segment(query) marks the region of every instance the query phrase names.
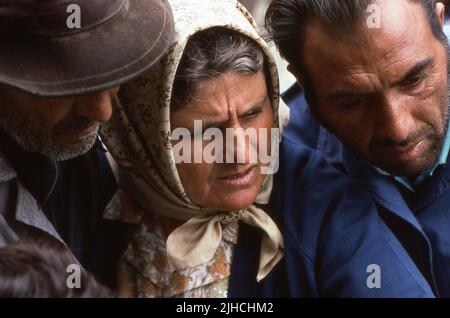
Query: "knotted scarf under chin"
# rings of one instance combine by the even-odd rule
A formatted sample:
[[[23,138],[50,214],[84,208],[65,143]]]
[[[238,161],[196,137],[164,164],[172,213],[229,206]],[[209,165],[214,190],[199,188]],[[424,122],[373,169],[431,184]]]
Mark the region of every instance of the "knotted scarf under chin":
[[[142,207],[150,207],[152,212],[171,218],[187,221],[175,229],[169,236],[166,242],[166,248],[170,265],[175,270],[180,270],[195,267],[208,262],[213,258],[222,239],[223,227],[239,221],[261,229],[263,233],[260,251],[259,271],[256,278],[258,282],[267,276],[284,255],[284,245],[282,235],[277,225],[267,213],[254,205],[237,212],[220,212],[212,210],[178,205],[170,201],[150,186],[143,179],[135,178],[130,179],[128,175],[121,173],[121,188],[128,189],[127,193]],[[268,176],[255,202],[257,204],[268,204],[272,188],[273,176]]]
[[[267,276],[276,264],[280,261],[283,256],[283,238],[278,228],[274,222],[263,210],[252,205],[247,209],[236,212],[225,212],[221,214],[212,216],[200,216],[192,218],[172,232],[167,239],[167,250],[169,261],[173,268],[178,269],[184,269],[190,267],[194,267],[207,262],[213,258],[222,238],[223,227],[235,222],[241,221],[248,224],[262,229],[264,232],[261,245],[259,268],[257,276],[258,282]]]

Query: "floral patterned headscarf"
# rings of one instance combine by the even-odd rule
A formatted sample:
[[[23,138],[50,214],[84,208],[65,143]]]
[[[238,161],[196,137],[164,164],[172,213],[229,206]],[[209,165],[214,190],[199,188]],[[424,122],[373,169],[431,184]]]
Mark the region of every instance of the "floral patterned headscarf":
[[[262,238],[259,271],[257,276],[258,282],[268,274],[283,256],[283,239],[278,227],[266,212],[253,205],[241,211],[226,212],[198,206],[192,203],[185,192],[177,171],[171,140],[170,110],[172,90],[177,69],[188,41],[195,33],[214,27],[221,27],[236,31],[256,41],[264,52],[272,81],[272,89],[270,98],[274,113],[274,127],[282,128],[288,118],[288,111],[286,106],[280,102],[279,93],[278,75],[275,62],[268,46],[258,34],[256,25],[249,13],[241,4],[234,0],[168,0],[172,8],[175,21],[175,35],[169,51],[157,65],[136,80],[122,87],[118,98],[114,100],[113,119],[102,128],[102,138],[119,166],[121,188],[146,210],[186,222],[171,233],[167,240],[167,254],[173,267],[179,269],[197,266],[208,261],[213,257],[222,237],[222,227],[231,222],[241,221],[264,230],[264,234]],[[272,190],[272,176],[267,176],[255,203],[267,204]]]

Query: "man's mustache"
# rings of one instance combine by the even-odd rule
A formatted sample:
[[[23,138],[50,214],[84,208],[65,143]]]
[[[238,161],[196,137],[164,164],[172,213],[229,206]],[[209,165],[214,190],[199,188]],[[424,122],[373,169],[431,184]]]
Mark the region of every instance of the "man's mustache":
[[[440,137],[436,135],[431,127],[427,126],[417,131],[411,133],[402,141],[400,143],[388,138],[381,140],[372,140],[370,147],[371,150],[378,149],[404,148],[405,147],[416,144],[423,139],[434,139]]]
[[[94,121],[86,117],[78,115],[79,114],[75,114],[72,116],[62,121],[56,125],[54,130],[54,134],[58,135],[59,134],[70,133],[74,133],[83,131],[89,128],[100,124],[96,121]]]

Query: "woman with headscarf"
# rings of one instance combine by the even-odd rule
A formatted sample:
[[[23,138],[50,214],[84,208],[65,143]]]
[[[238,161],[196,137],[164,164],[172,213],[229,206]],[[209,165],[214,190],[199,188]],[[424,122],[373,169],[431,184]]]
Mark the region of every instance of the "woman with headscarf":
[[[113,119],[102,128],[102,137],[117,164],[118,178],[121,188],[108,208],[108,217],[135,224],[119,269],[119,294],[124,297],[216,297],[239,296],[275,296],[275,291],[269,287],[267,293],[260,291],[263,281],[276,271],[283,256],[283,237],[269,211],[273,175],[269,173],[276,171],[276,162],[265,163],[249,160],[250,149],[261,148],[264,141],[276,146],[263,145],[277,158],[277,147],[280,137],[269,132],[283,127],[288,118],[288,109],[280,101],[276,65],[267,45],[258,34],[256,24],[243,6],[234,0],[207,0],[193,1],[171,0],[175,24],[175,33],[170,50],[156,66],[135,81],[122,87],[114,106]],[[197,136],[189,140],[175,141],[172,134],[178,127],[192,133],[198,132],[197,121],[201,121],[203,129],[212,128],[216,132],[225,132],[230,129],[254,129],[259,137],[234,148],[231,158],[237,159],[237,150],[243,148],[244,160],[233,163],[217,160],[212,162],[204,159],[194,163],[180,162],[179,157],[196,157]],[[230,143],[223,141],[223,149],[216,149],[213,157],[217,159],[221,151],[228,156]],[[184,147],[181,155],[175,149],[179,142],[192,147],[194,152]],[[202,149],[212,141],[200,141]]]

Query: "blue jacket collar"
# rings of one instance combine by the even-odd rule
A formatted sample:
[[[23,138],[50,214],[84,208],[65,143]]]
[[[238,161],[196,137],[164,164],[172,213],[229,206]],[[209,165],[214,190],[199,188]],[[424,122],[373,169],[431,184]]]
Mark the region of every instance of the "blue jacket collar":
[[[420,225],[398,189],[392,181],[393,177],[380,174],[374,167],[357,157],[342,144],[335,135],[331,133],[324,128],[321,128],[317,150],[323,153],[326,157],[328,162],[334,166],[339,170],[359,181],[361,186],[369,193],[370,193],[376,202],[387,210],[393,213],[413,226],[425,237],[426,237]]]
[[[372,166],[356,156],[349,150],[332,134],[322,127],[317,150],[323,153],[331,164],[348,175],[353,177],[358,176],[358,180],[366,180],[364,186],[371,192],[380,204],[391,210],[403,218],[411,221],[413,225],[418,225],[417,221],[413,222],[416,217],[409,218],[410,212],[404,213],[401,211],[409,211],[412,209],[406,203],[398,189],[396,188],[393,176],[381,174]],[[415,198],[415,202],[413,210],[417,211],[440,196],[450,187],[450,156],[446,156],[446,163],[440,163],[431,176],[422,183],[414,194]]]
[[[447,159],[446,164],[439,166],[434,173],[433,176],[424,181],[424,182],[420,187],[415,195],[416,199],[415,202],[415,209],[419,214],[421,209],[441,195],[447,191],[450,186],[450,155]]]

